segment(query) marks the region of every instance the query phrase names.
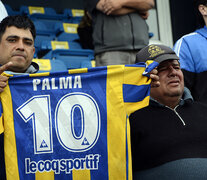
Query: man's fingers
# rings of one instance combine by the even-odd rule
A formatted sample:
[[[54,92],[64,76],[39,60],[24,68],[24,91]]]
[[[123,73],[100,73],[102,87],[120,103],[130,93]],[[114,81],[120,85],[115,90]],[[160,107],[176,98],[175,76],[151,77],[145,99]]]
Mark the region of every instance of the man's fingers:
[[[158,81],[152,81],[151,84],[151,88],[159,87],[160,86],[160,82]]]
[[[2,82],[1,80],[0,84],[0,88],[5,88],[7,84],[6,82]]]
[[[6,82],[2,82],[0,79],[0,93],[2,93],[3,92],[5,87],[6,87],[7,83]],[[5,77],[3,76],[1,76],[0,74],[1,77]],[[6,76],[6,78],[7,78],[7,77]]]
[[[6,82],[9,78],[5,76],[0,75],[0,86],[1,88],[1,83],[4,82]]]
[[[150,73],[150,77],[152,80],[151,85],[152,89],[154,87],[159,87],[160,86],[159,77],[157,74],[158,74],[158,73],[157,69],[153,69]]]
[[[159,76],[154,74],[150,74],[150,79],[151,77],[152,81],[159,81]]]
[[[5,64],[0,67],[0,74],[1,74],[5,71],[9,69],[9,67],[10,67],[14,64],[11,62],[9,62]]]

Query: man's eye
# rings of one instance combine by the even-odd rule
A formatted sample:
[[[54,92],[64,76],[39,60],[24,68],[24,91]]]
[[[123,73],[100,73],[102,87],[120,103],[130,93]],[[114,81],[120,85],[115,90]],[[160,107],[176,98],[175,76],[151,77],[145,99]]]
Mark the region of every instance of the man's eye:
[[[9,42],[16,42],[16,39],[8,39]]]
[[[158,69],[158,72],[165,71],[167,69],[165,68],[162,68]]]
[[[29,46],[32,46],[33,44],[34,43],[30,41],[26,41],[25,44]]]
[[[174,69],[179,70],[181,69],[179,68],[181,67],[177,66],[175,67],[174,68]]]

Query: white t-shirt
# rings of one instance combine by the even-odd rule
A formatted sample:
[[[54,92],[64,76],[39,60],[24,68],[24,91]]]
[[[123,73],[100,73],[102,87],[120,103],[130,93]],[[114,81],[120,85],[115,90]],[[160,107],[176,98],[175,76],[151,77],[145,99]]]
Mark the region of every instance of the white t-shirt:
[[[3,19],[7,16],[8,16],[8,15],[7,11],[5,7],[1,1],[1,0],[0,1],[0,23],[2,20]]]

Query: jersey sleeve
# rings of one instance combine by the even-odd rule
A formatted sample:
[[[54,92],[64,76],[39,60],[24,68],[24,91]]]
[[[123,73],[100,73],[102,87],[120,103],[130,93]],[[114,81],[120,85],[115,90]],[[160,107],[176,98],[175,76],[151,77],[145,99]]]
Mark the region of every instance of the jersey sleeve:
[[[176,43],[174,47],[174,50],[179,57],[180,59],[179,58],[180,64],[182,69],[192,72],[195,72],[195,68],[194,68],[195,66],[193,58],[191,54],[191,52],[188,46],[188,44],[186,40],[184,39],[186,38],[182,38],[180,39],[179,39]]]
[[[124,76],[123,91],[123,99],[128,116],[129,115],[136,110],[140,109],[148,105],[149,103],[149,99],[151,83],[151,79],[147,76],[150,71],[155,68],[158,64],[157,62],[152,61],[148,61],[145,63],[140,63],[130,66],[125,66]]]

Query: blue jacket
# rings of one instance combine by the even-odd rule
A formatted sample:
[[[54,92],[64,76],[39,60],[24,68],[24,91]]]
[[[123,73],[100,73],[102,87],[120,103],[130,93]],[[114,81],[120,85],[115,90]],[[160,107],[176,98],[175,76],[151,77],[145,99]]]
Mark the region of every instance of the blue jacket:
[[[192,33],[188,34],[184,36],[175,43],[174,49],[176,53],[180,58],[180,61],[181,67],[183,71],[185,79],[185,86],[189,88],[191,92],[193,97],[196,101],[200,101],[206,103],[207,103],[207,84],[206,82],[207,72],[207,28],[206,26],[200,29],[199,29]]]

